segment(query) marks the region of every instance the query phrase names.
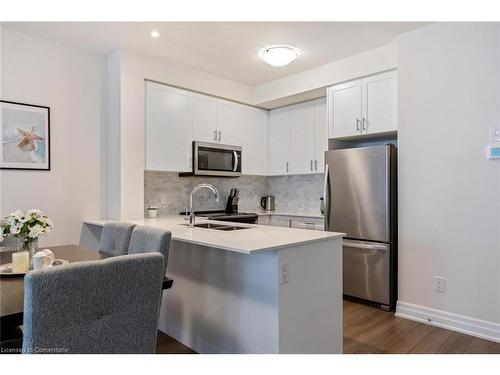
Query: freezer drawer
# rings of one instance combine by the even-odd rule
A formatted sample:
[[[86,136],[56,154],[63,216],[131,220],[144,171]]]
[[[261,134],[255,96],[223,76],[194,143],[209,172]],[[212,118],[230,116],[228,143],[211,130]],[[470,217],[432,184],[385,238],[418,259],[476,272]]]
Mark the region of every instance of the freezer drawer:
[[[343,282],[344,294],[350,296],[364,299],[386,305],[390,305],[390,245],[382,243],[350,240],[343,240]]]

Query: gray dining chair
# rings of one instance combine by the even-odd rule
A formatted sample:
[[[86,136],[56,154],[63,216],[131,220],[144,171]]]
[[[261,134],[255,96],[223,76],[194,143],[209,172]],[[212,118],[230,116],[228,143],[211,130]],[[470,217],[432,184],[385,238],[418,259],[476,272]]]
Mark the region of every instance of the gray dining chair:
[[[99,253],[109,256],[113,256],[124,255],[128,253],[129,244],[133,228],[135,227],[135,224],[120,222],[109,222],[104,225],[99,244]]]
[[[170,231],[158,228],[137,225],[133,229],[128,250],[128,254],[134,254],[150,252],[157,252],[162,254],[164,260],[163,275],[165,275],[167,266],[171,238],[172,234]]]
[[[25,277],[23,353],[154,353],[155,349],[163,278],[163,257],[157,253],[148,253],[113,257],[98,261],[79,262],[61,266],[41,269],[28,272]]]

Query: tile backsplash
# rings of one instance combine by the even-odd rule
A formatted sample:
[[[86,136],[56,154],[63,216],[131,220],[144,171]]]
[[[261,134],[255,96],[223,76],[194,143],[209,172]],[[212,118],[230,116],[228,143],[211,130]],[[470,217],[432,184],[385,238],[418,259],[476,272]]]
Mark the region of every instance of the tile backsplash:
[[[275,204],[276,210],[293,213],[296,212],[301,213],[316,212],[320,213],[320,199],[323,195],[323,178],[324,174],[307,174],[305,175],[296,175],[276,176],[268,177],[268,195],[275,195]]]
[[[176,214],[185,210],[189,205],[189,196],[193,187],[202,182],[213,184],[220,193],[220,199],[217,203],[209,190],[200,190],[197,194],[194,202],[195,210],[216,209],[224,209],[230,189],[234,187],[240,189],[240,199],[239,206],[241,211],[258,211],[260,207],[260,197],[267,195],[275,195],[276,210],[291,212],[302,212],[319,211],[320,202],[319,198],[322,194],[323,174],[307,175],[279,176],[274,177],[245,175],[238,178],[204,177],[181,177],[175,172],[165,172],[145,171],[145,210],[149,204],[159,206],[159,215]],[[165,203],[161,203],[163,195]]]

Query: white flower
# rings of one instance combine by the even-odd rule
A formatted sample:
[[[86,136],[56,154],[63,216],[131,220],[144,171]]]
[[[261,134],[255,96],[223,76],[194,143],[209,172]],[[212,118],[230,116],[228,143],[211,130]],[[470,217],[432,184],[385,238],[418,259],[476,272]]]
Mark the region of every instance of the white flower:
[[[4,233],[3,235],[3,231],[0,231],[0,242],[2,242],[5,238]]]
[[[12,218],[19,220],[24,216],[21,210],[17,210],[12,213],[11,213],[10,217],[14,217]]]
[[[29,216],[28,217],[32,215],[33,214],[35,214],[36,217],[38,217],[42,215],[42,212],[38,209],[31,209],[27,211],[26,210],[25,216]]]
[[[38,238],[42,233],[43,235],[44,231],[41,225],[37,224],[30,228],[29,236],[28,234],[28,236],[32,238]]]
[[[22,226],[22,224],[20,223],[14,223],[14,224],[10,226],[10,234],[15,235],[19,234],[20,230]]]

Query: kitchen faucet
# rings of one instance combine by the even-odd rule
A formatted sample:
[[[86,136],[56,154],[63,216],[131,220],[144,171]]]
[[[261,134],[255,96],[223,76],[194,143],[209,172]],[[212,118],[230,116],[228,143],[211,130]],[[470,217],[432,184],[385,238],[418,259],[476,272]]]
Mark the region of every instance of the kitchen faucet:
[[[195,193],[199,190],[203,188],[206,188],[212,191],[214,195],[217,202],[219,201],[219,194],[217,190],[213,185],[207,183],[203,183],[195,186],[192,191],[190,195],[189,216],[189,224],[191,228],[193,228],[195,223],[195,218],[193,206],[193,200]]]

